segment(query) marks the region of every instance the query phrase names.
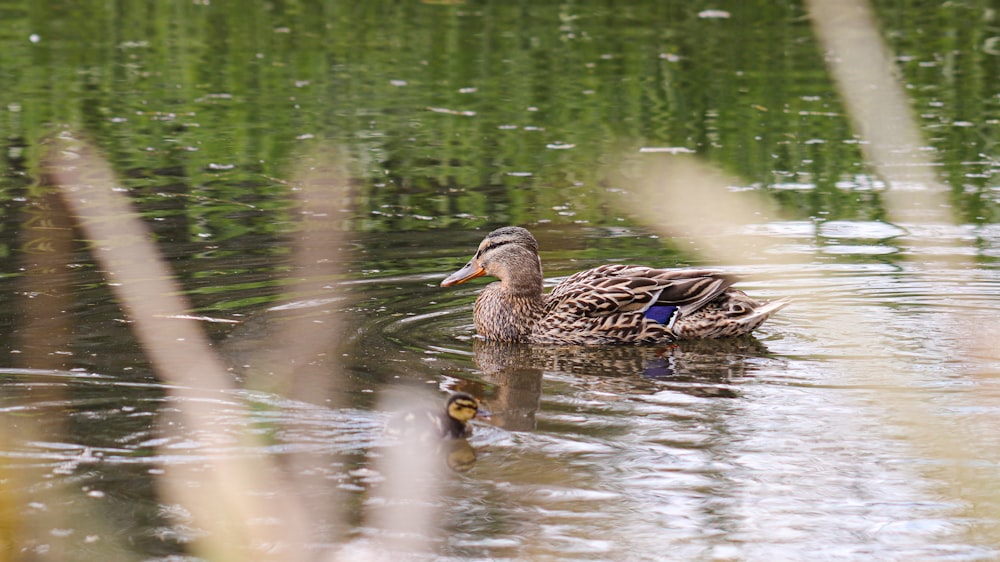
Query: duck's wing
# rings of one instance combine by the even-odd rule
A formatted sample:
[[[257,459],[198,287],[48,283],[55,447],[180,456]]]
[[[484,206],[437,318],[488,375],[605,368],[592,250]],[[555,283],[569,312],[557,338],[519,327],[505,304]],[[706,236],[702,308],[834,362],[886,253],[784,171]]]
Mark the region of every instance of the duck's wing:
[[[688,315],[700,309],[730,288],[738,280],[735,276],[727,275],[715,270],[695,269],[674,270],[648,269],[646,274],[661,284],[663,289],[656,300],[657,304],[678,306],[682,315]]]
[[[644,312],[654,304],[677,307],[683,316],[699,309],[722,293],[737,280],[713,270],[666,270],[633,265],[611,264],[580,272],[571,276],[555,287],[547,298],[547,309],[549,313],[577,316],[601,316],[619,313]]]

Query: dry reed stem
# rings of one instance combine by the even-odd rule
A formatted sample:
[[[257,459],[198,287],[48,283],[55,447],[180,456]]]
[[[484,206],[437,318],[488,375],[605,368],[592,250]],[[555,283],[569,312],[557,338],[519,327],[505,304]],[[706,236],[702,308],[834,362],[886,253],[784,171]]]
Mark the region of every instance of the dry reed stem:
[[[837,84],[855,128],[865,142],[863,146],[870,166],[886,182],[885,205],[889,220],[903,227],[952,225],[960,223],[950,204],[948,188],[940,182],[934,172],[932,152],[926,145],[893,63],[891,53],[879,34],[875,16],[868,0],[808,0],[807,4],[819,39],[826,52],[827,65]],[[967,439],[956,439],[956,428],[934,414],[924,396],[908,392],[898,392],[888,396],[885,405],[898,417],[916,447],[941,460],[944,470],[934,475],[952,497],[960,499],[974,519],[988,522],[986,531],[994,545],[1000,538],[1000,499],[993,471],[969,469],[982,459],[1000,460],[995,444],[973,437],[993,435],[990,427],[1000,421],[983,414],[976,418],[978,426],[959,429]],[[971,328],[954,317],[947,325],[960,333],[950,337],[954,341],[975,341],[985,335],[1000,333],[1000,324]],[[950,269],[971,262],[968,252],[955,252],[950,255],[933,255],[934,259],[948,261]],[[969,392],[965,398],[996,410],[995,397]],[[977,343],[968,348],[955,350],[955,354],[975,355]],[[900,369],[895,375],[903,388],[909,373]],[[914,251],[910,259],[928,259]],[[971,371],[968,376],[983,375]]]
[[[872,10],[866,0],[808,0],[807,5],[830,70],[861,143],[870,170],[887,185],[882,195],[889,221],[904,229],[944,227],[958,223],[949,201],[949,192],[934,173],[933,151],[926,146],[893,64],[891,54],[880,36]],[[798,301],[792,306],[812,320],[809,329],[816,337],[837,342],[841,349],[852,348],[869,363],[868,372],[883,372],[898,381],[898,391],[886,394],[881,413],[903,428],[912,445],[951,468],[930,475],[967,508],[972,519],[992,521],[986,531],[995,545],[1000,535],[995,523],[1000,517],[1000,497],[991,470],[969,470],[971,465],[985,457],[996,463],[999,452],[990,448],[991,443],[971,437],[992,435],[988,428],[999,420],[978,418],[984,427],[966,428],[966,440],[955,439],[955,429],[936,416],[923,395],[908,391],[909,374],[899,362],[883,361],[884,350],[872,347],[880,338],[853,322],[864,311],[841,308],[840,313],[830,314],[839,304],[825,301],[823,295],[812,295],[807,303]],[[769,252],[769,243],[745,235],[746,227],[773,215],[772,207],[755,195],[731,188],[742,184],[692,157],[654,155],[644,166],[645,178],[631,209],[668,236],[688,238],[700,253],[720,263],[794,262],[796,256]],[[953,336],[954,341],[971,341],[967,349],[954,350],[959,355],[996,358],[995,334],[1000,333],[1000,325],[961,328],[962,322],[954,321],[948,324],[965,332]],[[916,249],[908,259],[946,261],[952,269],[969,260],[967,252],[928,255]],[[988,396],[969,397],[995,409]],[[998,372],[967,374],[996,377]],[[903,237],[897,241],[904,246],[913,238]],[[958,244],[953,237],[942,244]]]
[[[93,246],[93,254],[133,325],[133,329],[161,379],[179,423],[164,423],[159,426],[167,442],[199,439],[201,466],[175,464],[157,481],[166,501],[182,505],[192,516],[194,525],[207,531],[193,544],[198,555],[206,559],[223,561],[264,560],[306,560],[304,547],[308,519],[286,481],[269,459],[257,454],[230,455],[223,451],[232,446],[233,439],[252,450],[260,444],[248,432],[233,436],[216,430],[219,420],[235,415],[246,420],[246,409],[233,405],[233,380],[211,349],[205,335],[194,321],[184,318],[190,310],[147,229],[122,192],[107,162],[91,147],[64,133],[54,139],[45,163],[84,234]]]

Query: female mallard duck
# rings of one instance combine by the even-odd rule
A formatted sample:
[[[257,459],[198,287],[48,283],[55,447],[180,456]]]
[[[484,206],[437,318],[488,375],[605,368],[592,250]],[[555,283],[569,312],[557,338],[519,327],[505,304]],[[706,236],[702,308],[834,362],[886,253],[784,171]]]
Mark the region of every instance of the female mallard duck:
[[[546,295],[542,293],[543,280],[537,241],[525,228],[509,226],[500,228],[488,234],[469,263],[440,283],[446,288],[485,275],[497,277],[500,281],[487,285],[475,301],[474,318],[478,334],[488,340],[553,344],[661,343],[681,339],[716,338],[748,334],[788,302],[785,298],[762,304],[751,299],[741,291],[729,288],[737,279],[716,271],[699,269],[669,270],[622,264],[605,265],[574,274],[557,285]]]
[[[387,432],[406,438],[412,438],[422,441],[430,441],[440,439],[455,439],[469,437],[472,433],[472,428],[469,422],[480,412],[479,400],[468,394],[461,391],[453,394],[448,398],[443,411],[428,410],[407,412],[391,420],[387,428]]]

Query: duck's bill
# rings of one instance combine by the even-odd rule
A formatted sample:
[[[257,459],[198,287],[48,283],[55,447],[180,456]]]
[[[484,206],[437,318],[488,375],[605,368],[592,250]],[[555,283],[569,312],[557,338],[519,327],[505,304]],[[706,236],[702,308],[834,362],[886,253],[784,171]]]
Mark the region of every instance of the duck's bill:
[[[459,270],[449,276],[441,282],[441,287],[447,287],[463,283],[472,279],[482,276],[486,273],[485,269],[480,266],[475,264],[474,261],[471,261]]]

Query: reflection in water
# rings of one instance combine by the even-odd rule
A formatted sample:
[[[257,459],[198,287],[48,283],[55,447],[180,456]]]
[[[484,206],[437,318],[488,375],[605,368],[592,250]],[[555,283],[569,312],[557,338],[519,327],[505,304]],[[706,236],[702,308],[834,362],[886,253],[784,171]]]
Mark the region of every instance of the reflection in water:
[[[684,341],[662,346],[539,346],[491,341],[477,338],[473,342],[474,361],[486,381],[492,385],[490,405],[493,410],[492,424],[514,431],[527,431],[535,428],[535,414],[539,408],[544,374],[562,374],[586,377],[603,387],[629,393],[649,393],[672,390],[700,397],[734,397],[738,395],[731,387],[731,377],[746,377],[754,369],[753,360],[767,354],[767,348],[753,336],[729,339]]]
[[[457,472],[465,472],[472,468],[477,459],[476,449],[465,439],[459,439],[445,442],[443,446],[446,451],[445,459],[448,467]]]
[[[404,439],[397,443],[391,444],[379,449],[380,454],[390,454],[399,458],[403,459],[403,466],[407,464],[407,451],[412,452],[412,447],[419,447],[420,454],[424,455],[452,471],[459,473],[466,472],[474,466],[477,460],[476,448],[465,438],[438,440],[430,443],[418,440]],[[402,478],[406,480],[413,476],[409,475]]]
[[[513,431],[527,431],[535,428],[535,414],[539,408],[542,378],[542,370],[533,363],[532,345],[490,341],[476,338],[473,345],[475,363],[482,372],[484,380],[494,386],[489,397],[492,424]]]

